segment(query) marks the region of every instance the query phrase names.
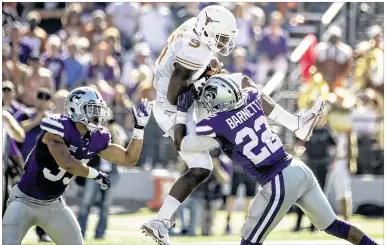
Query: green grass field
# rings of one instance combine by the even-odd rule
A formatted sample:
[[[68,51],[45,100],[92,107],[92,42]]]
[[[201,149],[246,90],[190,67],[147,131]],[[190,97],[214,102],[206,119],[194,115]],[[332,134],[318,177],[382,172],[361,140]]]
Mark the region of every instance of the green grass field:
[[[151,238],[145,236],[141,233],[140,226],[156,214],[144,208],[140,213],[124,215],[110,215],[108,229],[105,240],[93,240],[97,217],[96,213],[91,215],[89,221],[89,225],[86,236],[85,244],[94,244],[98,245],[117,244],[125,245],[136,244],[156,244]],[[180,243],[203,244],[207,242],[222,244],[222,242],[229,244],[239,244],[240,239],[239,232],[244,220],[243,212],[236,212],[232,218],[233,228],[236,234],[229,236],[222,235],[225,225],[225,211],[219,211],[216,217],[215,225],[214,229],[215,235],[210,237],[196,236],[198,237],[172,237],[171,241],[176,244]],[[310,233],[307,228],[303,231],[296,233],[291,232],[294,226],[296,217],[294,214],[289,214],[284,219],[269,236],[267,241],[298,241],[296,240],[308,241],[335,240],[335,238],[330,236],[323,232],[318,232]],[[353,216],[351,222],[363,230],[373,238],[379,240],[383,239],[383,218],[368,218],[361,216]],[[27,245],[33,245],[38,244],[34,229],[31,228],[22,244]],[[304,227],[309,227],[309,221],[306,217],[303,223]]]

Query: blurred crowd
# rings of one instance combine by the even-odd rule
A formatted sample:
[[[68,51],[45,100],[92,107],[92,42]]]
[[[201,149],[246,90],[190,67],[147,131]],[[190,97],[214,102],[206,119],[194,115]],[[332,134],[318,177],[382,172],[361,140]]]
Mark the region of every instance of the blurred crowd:
[[[44,115],[51,113],[64,113],[64,100],[71,89],[81,86],[90,86],[98,89],[111,109],[113,116],[107,126],[112,132],[112,141],[125,146],[132,133],[132,119],[131,106],[144,97],[154,101],[155,91],[152,84],[155,68],[155,61],[165,45],[171,32],[185,21],[197,15],[200,10],[211,3],[104,3],[100,2],[70,3],[41,2],[17,3],[3,3],[2,71],[3,115],[4,128],[9,134],[3,134],[3,161],[3,172],[10,176],[10,181],[14,183],[23,171],[24,161],[33,147],[40,130],[39,124]],[[354,53],[340,41],[340,34],[333,32],[330,39],[319,44],[311,42],[308,49],[299,61],[303,74],[304,84],[300,91],[298,102],[299,108],[308,107],[319,95],[330,101],[330,108],[323,125],[317,128],[311,142],[305,145],[297,144],[295,152],[304,152],[313,166],[314,159],[320,159],[319,163],[326,173],[334,157],[332,151],[314,153],[314,144],[337,145],[334,135],[328,137],[330,130],[336,131],[349,138],[349,142],[356,142],[356,156],[349,158],[357,163],[357,173],[381,174],[382,170],[383,145],[381,123],[383,119],[383,76],[380,58],[380,49],[383,57],[382,31],[376,28],[371,31],[370,40],[357,46]],[[228,57],[220,57],[226,69],[232,72],[241,72],[264,86],[271,74],[279,72],[287,75],[289,63],[289,35],[287,31],[292,20],[288,18],[288,10],[296,7],[298,3],[238,3],[225,5],[236,17],[238,32],[235,51]],[[232,233],[230,221],[239,185],[244,184],[246,191],[246,210],[257,190],[256,186],[220,152],[213,152],[214,171],[211,178],[186,200],[177,217],[181,225],[176,227],[175,234],[186,235],[196,235],[195,227],[199,226],[197,215],[202,209],[202,235],[211,235],[212,216],[223,205],[228,212],[225,233]],[[169,167],[179,161],[172,142],[165,138],[153,118],[146,129],[144,147],[138,166]],[[84,235],[94,195],[99,190],[93,183],[77,178],[77,184],[84,186],[84,194],[79,214],[79,220]],[[94,238],[103,238],[106,230],[108,209],[112,202],[111,193],[106,192],[99,199],[101,217]],[[95,159],[95,166],[105,172],[110,173],[113,184],[118,182],[119,172],[115,165]],[[325,55],[332,52],[333,46],[344,55],[332,57]],[[350,76],[353,86],[346,90],[345,83]],[[321,2],[310,6],[321,12]],[[44,231],[38,230],[41,241],[45,240]],[[184,212],[188,208],[190,215],[188,222]],[[232,187],[225,191],[223,187],[227,183]],[[319,154],[325,154],[326,159],[322,162]],[[375,160],[370,163],[370,155]],[[326,131],[319,133],[326,126]]]
[[[173,30],[185,21],[197,15],[200,10],[211,3],[89,3],[3,3],[3,48],[2,52],[3,66],[3,81],[9,81],[13,84],[12,99],[13,114],[23,108],[36,109],[37,94],[41,88],[47,88],[43,99],[49,101],[46,110],[60,112],[59,106],[67,92],[79,86],[91,86],[98,89],[112,110],[115,122],[130,136],[132,127],[132,118],[129,112],[131,105],[137,103],[142,96],[154,100],[155,92],[152,86],[155,62],[162,49],[167,43],[168,37]],[[263,84],[269,72],[281,71],[287,73],[288,34],[284,27],[287,6],[280,3],[265,3],[261,4],[245,3],[225,4],[234,14],[237,20],[238,28],[237,47],[232,55],[221,60],[230,72],[242,72]],[[145,162],[145,158],[153,164],[160,163],[165,166],[172,159],[167,159],[164,153],[157,150],[158,141],[154,140],[146,144],[141,164]],[[149,138],[161,138],[161,132],[153,121],[145,135]]]

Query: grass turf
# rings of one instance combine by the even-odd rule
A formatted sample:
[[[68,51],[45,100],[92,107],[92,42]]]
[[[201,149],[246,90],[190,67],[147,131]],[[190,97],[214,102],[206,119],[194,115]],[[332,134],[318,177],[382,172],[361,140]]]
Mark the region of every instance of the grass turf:
[[[133,244],[156,244],[151,238],[144,236],[139,228],[146,221],[155,216],[155,214],[146,209],[142,209],[139,213],[134,214],[116,215],[111,215],[109,218],[108,228],[105,240],[93,240],[97,219],[97,214],[92,214],[89,219],[89,226],[86,235],[85,244],[101,245],[114,244],[128,245]],[[234,230],[234,235],[227,236],[223,235],[225,225],[226,215],[224,211],[219,211],[216,216],[214,231],[214,236],[208,237],[201,236],[191,237],[171,237],[172,243],[188,243],[221,242],[234,242],[239,245],[240,237],[240,229],[244,221],[244,217],[242,212],[235,212],[232,218],[232,226]],[[322,240],[339,240],[322,232],[317,232],[311,233],[308,229],[310,223],[308,219],[304,217],[303,225],[306,229],[296,233],[292,232],[296,218],[295,214],[288,214],[281,222],[272,233],[268,236],[267,241],[292,241],[301,240],[305,241]],[[383,218],[370,218],[362,216],[353,216],[351,222],[375,239],[383,239]],[[33,227],[28,233],[22,244],[25,245],[34,245],[39,244]]]

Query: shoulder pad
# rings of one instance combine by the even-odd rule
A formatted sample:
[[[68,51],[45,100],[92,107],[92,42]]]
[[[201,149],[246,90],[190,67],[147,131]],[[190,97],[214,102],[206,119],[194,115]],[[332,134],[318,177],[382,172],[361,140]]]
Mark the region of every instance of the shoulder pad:
[[[65,133],[65,125],[68,124],[64,121],[69,120],[69,119],[62,117],[58,114],[53,114],[55,115],[46,116],[43,118],[40,125],[41,129],[53,134],[58,135],[63,138]]]
[[[213,55],[209,48],[200,42],[198,39],[193,38],[191,39],[187,39],[182,41],[180,45],[181,45],[179,49],[176,54],[176,62],[177,62],[188,69],[193,70],[198,70],[203,68],[209,65],[206,63]]]

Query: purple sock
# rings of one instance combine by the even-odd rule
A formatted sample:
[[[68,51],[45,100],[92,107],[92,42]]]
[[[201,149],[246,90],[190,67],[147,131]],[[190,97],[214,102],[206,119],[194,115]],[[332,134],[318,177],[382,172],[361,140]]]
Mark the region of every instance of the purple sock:
[[[371,239],[371,238],[366,235],[365,234],[360,242],[360,245],[376,245],[377,243]]]
[[[325,228],[325,232],[329,234],[337,237],[343,239],[348,240],[349,230],[350,232],[351,225],[347,223],[344,221],[336,219],[326,230]]]

